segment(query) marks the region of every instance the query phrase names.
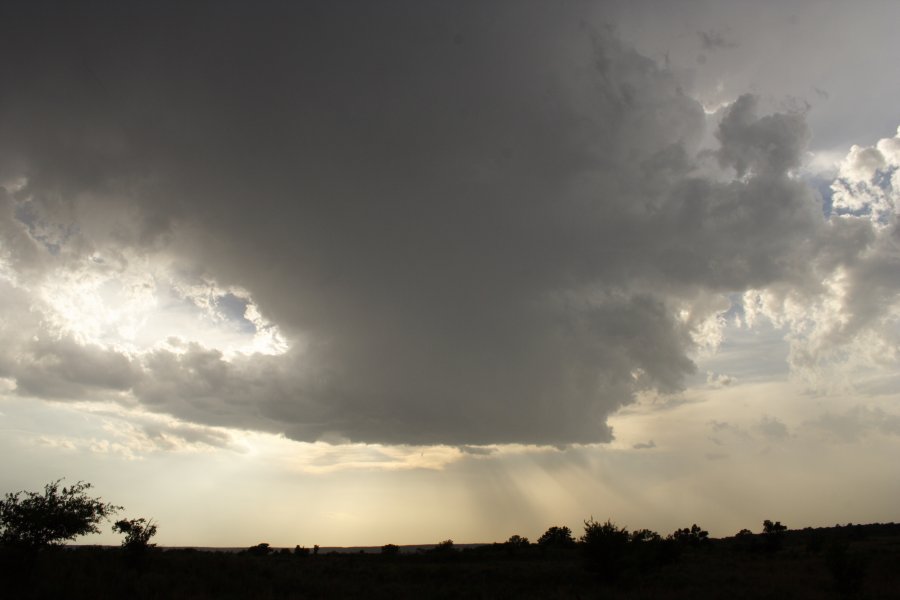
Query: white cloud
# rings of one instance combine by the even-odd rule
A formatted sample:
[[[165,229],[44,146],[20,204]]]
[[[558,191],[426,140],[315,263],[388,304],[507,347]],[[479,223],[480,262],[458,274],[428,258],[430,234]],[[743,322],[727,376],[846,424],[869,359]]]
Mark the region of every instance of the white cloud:
[[[841,164],[838,176],[832,185],[833,196],[832,201],[834,210],[840,214],[863,215],[871,219],[876,226],[883,227],[896,226],[896,211],[900,195],[900,154],[897,149],[900,145],[900,132],[896,137],[880,139],[875,146],[862,147],[854,145],[845,159]]]

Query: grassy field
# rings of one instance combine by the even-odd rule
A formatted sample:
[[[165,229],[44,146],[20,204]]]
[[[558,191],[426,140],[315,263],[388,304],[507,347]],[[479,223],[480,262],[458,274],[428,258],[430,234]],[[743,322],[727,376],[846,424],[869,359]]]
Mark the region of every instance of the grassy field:
[[[632,599],[653,598],[770,598],[774,599],[853,598],[900,598],[900,525],[862,525],[786,532],[777,549],[769,546],[762,535],[710,540],[702,544],[681,546],[662,557],[633,545],[620,556],[605,558],[603,564],[583,546],[549,548],[532,545],[515,549],[502,543],[461,550],[454,549],[394,555],[335,553],[308,555],[275,552],[264,556],[245,553],[155,549],[137,556],[108,548],[47,549],[28,555],[7,551],[2,556],[4,586],[10,598],[137,598],[227,599],[232,598],[592,598]]]

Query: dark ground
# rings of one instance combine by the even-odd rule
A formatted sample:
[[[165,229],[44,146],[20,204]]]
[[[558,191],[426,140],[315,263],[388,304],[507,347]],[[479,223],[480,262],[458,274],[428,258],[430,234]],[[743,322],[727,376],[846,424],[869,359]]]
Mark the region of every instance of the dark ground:
[[[678,546],[677,551],[658,555],[633,546],[625,556],[600,563],[582,548],[542,548],[535,545],[515,549],[499,544],[467,549],[392,555],[322,553],[302,556],[276,552],[266,556],[219,552],[180,550],[152,550],[136,557],[116,549],[91,547],[50,549],[28,554],[6,550],[2,555],[4,598],[118,599],[341,598],[588,598],[637,599],[761,598],[784,599],[853,598],[877,599],[900,598],[900,525],[890,524],[789,531],[774,549],[762,535],[711,540],[703,544]]]

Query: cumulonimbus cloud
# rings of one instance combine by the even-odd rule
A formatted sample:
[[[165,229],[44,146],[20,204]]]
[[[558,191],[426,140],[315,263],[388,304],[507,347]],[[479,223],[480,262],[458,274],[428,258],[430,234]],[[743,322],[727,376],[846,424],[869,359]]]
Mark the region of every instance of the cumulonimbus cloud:
[[[674,73],[607,34],[584,29],[580,16],[536,6],[515,14],[499,8],[357,8],[292,9],[282,16],[247,19],[223,9],[199,22],[150,14],[140,20],[94,21],[83,15],[3,32],[1,50],[24,58],[2,64],[0,76],[11,84],[1,105],[0,171],[5,187],[0,223],[8,284],[24,291],[50,269],[75,268],[104,253],[120,257],[165,254],[183,277],[201,277],[241,288],[294,345],[284,354],[229,356],[198,343],[133,353],[76,344],[64,336],[37,346],[21,331],[0,364],[23,394],[61,397],[69,380],[73,397],[101,389],[125,391],[144,406],[197,423],[280,432],[299,440],[336,438],[367,442],[480,444],[601,442],[611,439],[606,417],[646,388],[677,392],[692,372],[697,331],[747,292],[821,297],[837,270],[855,268],[882,233],[869,219],[827,217],[818,194],[795,176],[809,136],[802,113],[760,114],[754,96],[741,96],[723,113],[713,153],[700,147],[708,117]],[[873,313],[895,300],[890,288]]]

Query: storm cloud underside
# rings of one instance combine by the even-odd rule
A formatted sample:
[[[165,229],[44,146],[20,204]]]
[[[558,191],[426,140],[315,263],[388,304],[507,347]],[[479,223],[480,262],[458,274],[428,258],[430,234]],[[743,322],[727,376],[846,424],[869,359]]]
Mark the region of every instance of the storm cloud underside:
[[[797,176],[810,134],[802,111],[766,114],[755,96],[743,95],[721,111],[712,149],[703,146],[710,119],[678,73],[636,52],[605,29],[587,25],[577,11],[540,4],[524,10],[418,3],[394,11],[363,4],[313,5],[279,15],[246,17],[223,8],[214,15],[175,21],[160,13],[129,19],[69,17],[2,26],[0,53],[23,57],[0,64],[0,184],[4,348],[0,349],[0,376],[14,381],[19,394],[56,400],[97,398],[137,405],[195,423],[282,433],[291,438],[422,444],[565,443],[609,441],[606,418],[645,389],[676,393],[695,370],[693,358],[726,310],[766,317],[792,328],[792,367],[826,367],[864,339],[897,356],[898,235],[890,179],[899,158],[889,139],[842,170],[834,211],[825,209],[821,195]],[[289,342],[286,353],[226,353],[185,337],[138,352],[100,341],[86,342],[51,318],[52,309],[35,294],[51,276],[101,268],[115,275],[146,263],[162,264],[179,281],[213,282],[223,290],[241,290]]]

